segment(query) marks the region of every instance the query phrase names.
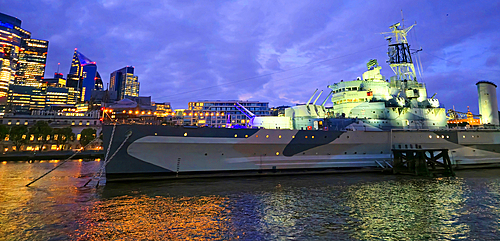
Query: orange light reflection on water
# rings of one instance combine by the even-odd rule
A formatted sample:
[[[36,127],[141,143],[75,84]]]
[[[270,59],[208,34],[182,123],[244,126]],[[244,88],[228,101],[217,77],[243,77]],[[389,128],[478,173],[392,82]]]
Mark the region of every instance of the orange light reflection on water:
[[[238,237],[227,237],[230,222],[225,203],[228,199],[219,196],[187,197],[178,198],[155,196],[157,197],[140,196],[136,197],[128,196],[117,197],[94,204],[84,215],[82,222],[75,238],[79,240],[117,240],[121,239],[136,240],[211,239],[220,240]]]

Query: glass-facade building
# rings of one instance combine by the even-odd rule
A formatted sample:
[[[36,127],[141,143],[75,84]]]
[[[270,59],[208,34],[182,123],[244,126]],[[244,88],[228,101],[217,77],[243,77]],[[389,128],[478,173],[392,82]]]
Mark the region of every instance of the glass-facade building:
[[[129,97],[139,97],[139,89],[140,85],[138,80],[138,76],[134,75],[134,67],[128,66],[121,69],[117,70],[110,74],[110,90],[117,92],[118,101],[119,100]]]
[[[48,41],[44,40],[32,39],[22,39],[21,48],[19,54],[17,69],[15,80],[16,84],[26,85],[33,86],[40,86],[45,73],[46,60],[47,56],[48,46]]]
[[[81,93],[81,102],[90,100],[92,91],[95,90],[103,90],[103,83],[99,73],[98,74],[96,62],[92,61],[75,49],[69,73],[67,76],[67,86],[77,88]]]
[[[43,85],[38,87],[34,86],[30,86],[13,84],[10,87],[9,91],[7,108],[9,112],[30,114],[31,110],[40,110],[45,109],[51,106],[64,105],[75,105],[78,92],[76,92],[72,87],[58,87]]]
[[[21,28],[21,20],[11,16],[0,13],[0,105],[5,106],[9,89],[9,85],[14,83],[21,45],[23,38],[30,38],[31,33]]]
[[[270,115],[269,102],[251,101],[239,101],[233,100],[223,101],[219,100],[215,101],[210,101],[188,102],[188,109],[182,113],[184,120],[184,124],[190,123],[191,125],[217,127],[225,127],[229,124],[234,125],[247,125],[250,119],[243,113],[235,107],[236,102],[240,104],[257,116],[266,116]]]

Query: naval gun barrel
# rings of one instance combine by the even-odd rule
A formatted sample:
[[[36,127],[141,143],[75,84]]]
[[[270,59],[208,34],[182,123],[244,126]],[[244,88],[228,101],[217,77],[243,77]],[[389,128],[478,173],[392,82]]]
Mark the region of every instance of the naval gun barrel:
[[[324,106],[329,98],[333,93],[333,91],[332,89],[326,98],[322,103],[321,106]]]
[[[306,104],[306,105],[310,105],[308,104],[310,103],[312,99],[315,95],[318,89],[317,88],[311,97]]]
[[[323,90],[322,90],[317,97],[313,103],[313,105],[315,105],[317,101],[323,92]]]

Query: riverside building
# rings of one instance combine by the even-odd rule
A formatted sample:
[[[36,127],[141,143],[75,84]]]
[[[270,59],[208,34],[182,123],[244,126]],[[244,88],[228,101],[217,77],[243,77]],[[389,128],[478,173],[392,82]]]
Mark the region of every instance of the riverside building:
[[[206,101],[190,102],[189,101],[187,110],[182,111],[183,125],[187,124],[199,126],[205,126],[223,128],[229,125],[240,125],[244,126],[248,124],[249,118],[243,113],[235,107],[237,102],[253,113],[258,116],[270,116],[270,110],[268,102],[252,101],[242,101],[232,100],[224,101],[218,100],[214,101],[204,100]],[[180,115],[177,116],[179,119]]]

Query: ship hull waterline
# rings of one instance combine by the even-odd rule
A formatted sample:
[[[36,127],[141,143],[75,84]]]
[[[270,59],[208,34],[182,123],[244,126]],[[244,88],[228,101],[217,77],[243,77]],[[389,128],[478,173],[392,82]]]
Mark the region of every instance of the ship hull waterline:
[[[433,130],[353,131],[291,130],[194,128],[144,125],[119,125],[115,126],[103,126],[106,153],[109,147],[109,155],[116,154],[106,166],[106,178],[108,182],[130,180],[148,180],[170,178],[180,178],[261,175],[271,175],[365,171],[380,170],[380,163],[392,163],[392,149],[448,149],[453,166],[464,168],[485,165],[493,166],[500,165],[500,130]],[[113,138],[110,146],[108,145],[112,134]],[[126,139],[127,133],[132,135]],[[125,143],[118,149],[125,139]]]

